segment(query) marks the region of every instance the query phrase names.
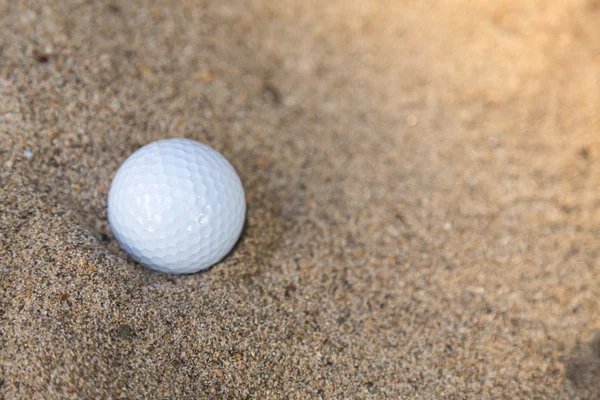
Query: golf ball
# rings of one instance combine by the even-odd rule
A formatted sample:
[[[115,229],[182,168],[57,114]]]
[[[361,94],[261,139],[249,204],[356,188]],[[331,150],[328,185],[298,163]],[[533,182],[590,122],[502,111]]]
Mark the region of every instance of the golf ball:
[[[113,179],[108,195],[108,218],[111,229],[120,246],[138,262],[152,269],[168,273],[180,274],[191,273],[206,269],[218,262],[230,251],[238,239],[244,223],[246,209],[244,192],[240,179],[231,164],[219,153],[207,145],[190,139],[172,138],[153,142],[138,149],[121,165]]]

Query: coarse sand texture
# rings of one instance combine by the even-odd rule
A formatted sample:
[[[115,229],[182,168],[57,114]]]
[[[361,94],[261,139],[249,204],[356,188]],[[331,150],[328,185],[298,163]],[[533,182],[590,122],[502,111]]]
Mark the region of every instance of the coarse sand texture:
[[[129,0],[0,0],[0,399],[499,399],[600,399],[600,8],[597,0],[430,0],[276,0]],[[234,169],[243,185],[216,200],[235,215],[222,244],[202,242],[217,207],[190,201],[187,196],[209,182],[165,180],[181,188],[181,200],[144,196],[139,210],[132,206],[122,213],[149,219],[158,230],[165,218],[196,233],[177,243],[175,230],[156,242],[151,234],[127,248],[132,231],[111,228],[107,208],[112,179],[128,156],[152,142],[175,138],[194,140],[216,149],[233,168],[215,159],[234,181]],[[188,274],[167,274],[141,266],[126,251],[146,265],[191,271],[221,260],[205,271]],[[191,213],[169,213],[176,203]],[[184,150],[176,162],[196,159]],[[154,164],[138,177],[154,175]],[[176,159],[164,158],[164,172]]]

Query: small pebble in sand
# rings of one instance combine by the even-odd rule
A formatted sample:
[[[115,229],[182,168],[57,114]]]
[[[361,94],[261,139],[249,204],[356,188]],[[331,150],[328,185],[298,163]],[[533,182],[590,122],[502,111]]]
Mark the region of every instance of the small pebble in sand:
[[[26,149],[23,153],[23,154],[26,158],[30,158],[34,155],[33,154],[31,151],[27,150]]]

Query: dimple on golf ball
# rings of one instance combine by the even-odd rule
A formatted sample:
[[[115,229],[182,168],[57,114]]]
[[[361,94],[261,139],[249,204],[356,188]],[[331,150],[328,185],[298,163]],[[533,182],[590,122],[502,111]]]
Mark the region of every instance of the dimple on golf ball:
[[[142,147],[126,159],[116,173],[111,185],[108,198],[108,218],[111,229],[120,246],[135,260],[152,269],[168,273],[180,274],[191,273],[206,269],[218,262],[229,252],[237,241],[243,228],[246,208],[244,192],[240,179],[231,164],[219,153],[207,145],[188,139],[175,138],[156,141]]]

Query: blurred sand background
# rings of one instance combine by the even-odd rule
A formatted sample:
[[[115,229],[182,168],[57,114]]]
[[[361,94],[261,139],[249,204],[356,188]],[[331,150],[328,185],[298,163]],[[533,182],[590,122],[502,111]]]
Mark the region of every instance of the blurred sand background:
[[[597,398],[600,393],[600,102],[600,4],[599,0],[543,1],[321,1],[309,0],[87,1],[0,0],[0,399],[109,398],[225,398],[238,399],[371,398]],[[105,207],[111,177],[129,153],[151,141],[173,135],[205,141],[231,160],[246,187],[248,213],[245,233],[232,254],[208,272],[187,276],[167,276],[146,270],[125,257],[108,229]]]

